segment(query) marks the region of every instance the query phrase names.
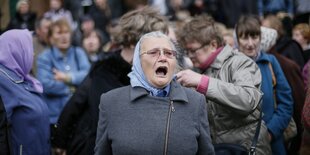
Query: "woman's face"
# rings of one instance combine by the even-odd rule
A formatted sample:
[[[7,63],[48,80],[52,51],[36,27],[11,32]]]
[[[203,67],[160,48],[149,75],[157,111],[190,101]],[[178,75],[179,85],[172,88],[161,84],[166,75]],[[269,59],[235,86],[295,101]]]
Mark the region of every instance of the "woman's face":
[[[239,50],[246,55],[252,58],[256,57],[258,52],[259,52],[260,48],[259,50],[260,42],[260,36],[258,35],[254,35],[256,36],[240,36],[239,39]]]
[[[141,65],[146,78],[151,85],[157,88],[162,88],[166,86],[166,85],[170,83],[176,70],[177,61],[176,58],[176,53],[173,49],[171,42],[166,38],[149,37],[142,40],[141,45],[140,55]]]
[[[83,46],[85,49],[87,53],[92,54],[97,53],[99,51],[100,45],[100,40],[97,35],[96,32],[91,32],[89,36],[83,39]]]
[[[64,27],[55,26],[53,29],[52,35],[51,37],[51,41],[54,46],[58,48],[62,51],[65,51],[70,47],[71,43],[71,34],[70,29],[64,26]]]
[[[305,39],[301,33],[301,31],[299,30],[293,30],[293,39],[299,43],[302,47],[307,45],[308,44],[306,39]]]
[[[212,53],[213,52],[215,51],[217,47],[210,44],[206,45],[202,45],[202,44],[195,41],[186,44],[186,49],[185,49],[189,58],[190,58],[192,62],[194,67],[200,67],[209,57]]]
[[[50,0],[50,7],[51,9],[56,10],[60,9],[62,4],[60,3],[62,3],[61,0]]]

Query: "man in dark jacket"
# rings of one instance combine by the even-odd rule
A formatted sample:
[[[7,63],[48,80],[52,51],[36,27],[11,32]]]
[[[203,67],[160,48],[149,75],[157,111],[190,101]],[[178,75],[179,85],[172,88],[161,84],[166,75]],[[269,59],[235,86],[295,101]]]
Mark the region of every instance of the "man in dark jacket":
[[[168,30],[168,26],[165,18],[152,9],[148,8],[143,9],[130,12],[124,15],[120,20],[121,31],[116,40],[122,48],[114,52],[101,54],[101,60],[95,63],[84,81],[66,105],[58,121],[58,126],[55,134],[52,139],[52,143],[57,153],[61,154],[65,150],[67,154],[82,155],[94,154],[94,151],[99,111],[98,107],[100,102],[100,96],[101,94],[118,87],[125,86],[130,84],[127,74],[131,71],[131,66],[134,50],[134,46],[142,35],[148,32],[155,31],[161,31],[167,34]]]

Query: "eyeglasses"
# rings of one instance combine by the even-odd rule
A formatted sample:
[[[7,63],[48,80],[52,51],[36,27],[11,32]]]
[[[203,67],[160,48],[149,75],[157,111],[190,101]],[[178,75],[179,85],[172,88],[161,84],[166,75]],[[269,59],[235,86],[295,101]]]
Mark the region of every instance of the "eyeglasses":
[[[201,49],[205,47],[207,45],[205,44],[201,45],[199,48],[191,49],[185,49],[186,55],[190,56],[191,55],[196,55],[196,52]]]
[[[152,57],[159,57],[160,55],[164,55],[168,58],[172,59],[176,57],[177,53],[175,50],[172,50],[164,48],[163,49],[157,48],[153,48],[153,49],[141,53],[140,56],[146,54]]]

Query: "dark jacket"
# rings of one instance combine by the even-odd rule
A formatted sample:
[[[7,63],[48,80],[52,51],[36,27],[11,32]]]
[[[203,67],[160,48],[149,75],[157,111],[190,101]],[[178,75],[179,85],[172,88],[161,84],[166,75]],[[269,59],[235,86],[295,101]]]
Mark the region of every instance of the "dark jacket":
[[[6,112],[4,106],[4,104],[0,95],[0,154],[3,155],[9,155],[11,154],[10,150],[9,133],[8,134],[9,128],[8,130],[9,126],[7,121]]]
[[[98,7],[94,4],[95,5],[90,6],[88,13],[92,18],[94,21],[96,29],[99,29],[102,34],[103,39],[102,40],[103,44],[104,44],[111,40],[110,39],[109,33],[108,33],[106,28],[109,23],[110,23],[110,18],[108,14],[107,16],[107,13]]]
[[[168,97],[155,97],[150,95],[148,91],[141,87],[135,87],[127,86],[113,90],[101,96],[99,110],[100,108],[95,151],[95,155],[111,155],[158,155],[162,154],[175,155],[210,155],[215,154],[210,136],[210,131],[209,127],[205,97],[191,89],[182,87],[178,82],[171,81],[171,89]]]
[[[300,70],[298,65],[293,61],[281,55],[275,51],[271,49],[270,54],[272,54],[276,57],[280,64],[284,74],[291,88],[294,105],[293,117],[297,126],[297,134],[296,138],[293,139],[290,148],[290,150],[295,150],[290,153],[294,152],[297,152],[299,149],[301,144],[302,128],[301,119],[301,115],[304,104],[305,98],[304,85]]]
[[[310,49],[305,50],[303,52],[304,62],[307,63],[310,58]]]
[[[92,67],[90,72],[75,93],[71,98],[64,108],[59,118],[58,123],[58,127],[56,130],[56,135],[54,136],[53,143],[54,147],[59,147],[67,150],[68,155],[72,154],[77,155],[84,155],[93,154],[94,152],[96,133],[98,118],[98,114],[99,110],[98,108],[100,101],[100,95],[112,89],[116,88],[130,84],[127,75],[131,70],[131,65],[124,60],[120,54],[120,50],[115,52],[107,53],[103,53],[101,60],[95,63]]]
[[[278,39],[276,44],[274,47],[275,50],[282,55],[294,61],[295,63],[299,65],[301,71],[305,64],[303,56],[303,51],[300,45],[295,41],[287,37],[283,37]]]
[[[12,18],[7,28],[8,30],[11,29],[27,29],[31,31],[34,31],[35,27],[36,14],[31,12],[23,15],[17,12],[15,15],[16,16]]]

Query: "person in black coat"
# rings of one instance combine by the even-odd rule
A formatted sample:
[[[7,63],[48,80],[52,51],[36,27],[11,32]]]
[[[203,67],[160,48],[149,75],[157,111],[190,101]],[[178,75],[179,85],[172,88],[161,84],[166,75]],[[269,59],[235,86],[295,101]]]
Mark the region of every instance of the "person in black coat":
[[[0,154],[3,155],[8,155],[12,153],[10,149],[10,144],[9,135],[8,131],[9,131],[8,127],[9,128],[7,120],[6,111],[2,99],[0,95],[0,136]]]
[[[129,12],[123,16],[120,20],[121,31],[116,39],[118,44],[123,46],[118,50],[100,54],[100,60],[93,65],[90,72],[71,98],[64,108],[59,119],[55,130],[55,134],[52,138],[52,144],[55,149],[56,153],[60,154],[66,151],[67,155],[73,154],[76,155],[83,155],[94,154],[94,150],[96,137],[96,133],[99,113],[98,107],[100,102],[100,96],[101,94],[118,87],[129,85],[130,83],[129,79],[127,75],[131,70],[131,66],[134,50],[134,46],[142,35],[148,32],[155,31],[161,31],[167,34],[168,30],[168,27],[166,19],[153,9],[147,8],[142,9]]]
[[[17,11],[15,15],[11,20],[7,28],[8,30],[13,29],[27,29],[31,31],[34,31],[35,26],[36,14],[30,11],[29,4],[28,0],[19,0],[16,6],[16,9]]]

